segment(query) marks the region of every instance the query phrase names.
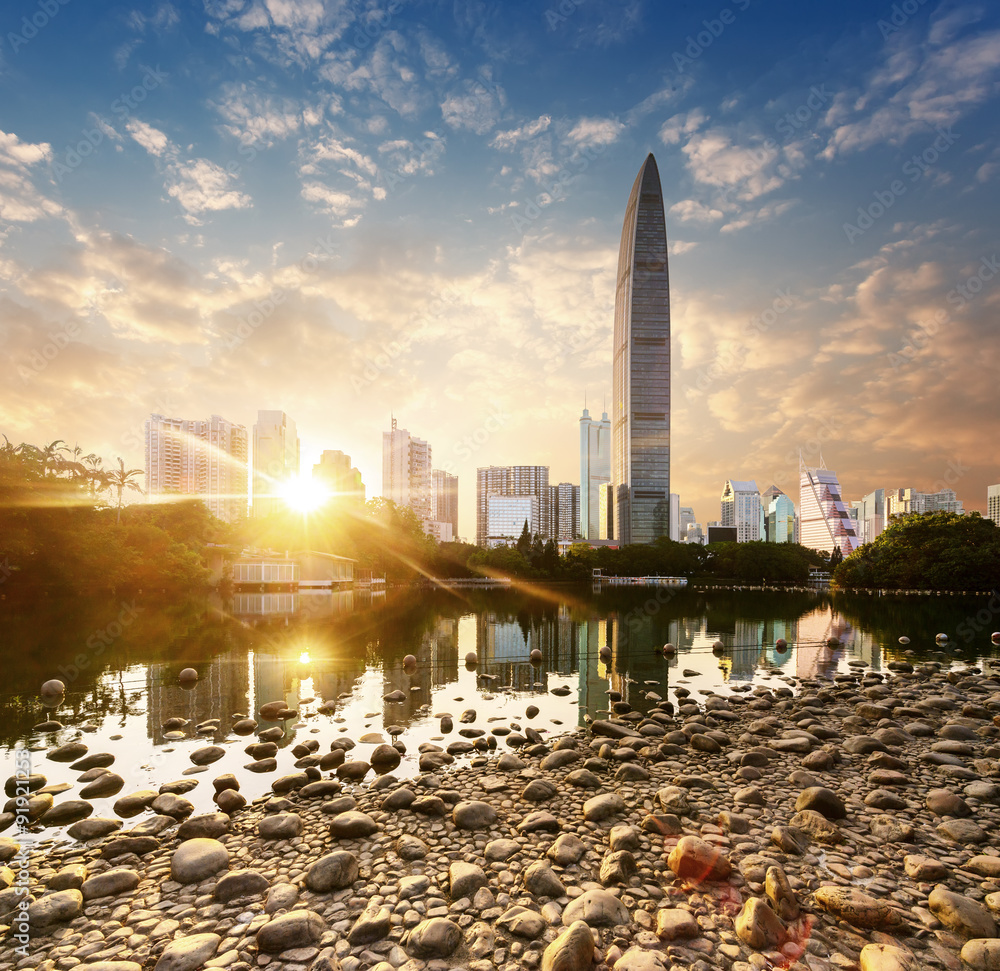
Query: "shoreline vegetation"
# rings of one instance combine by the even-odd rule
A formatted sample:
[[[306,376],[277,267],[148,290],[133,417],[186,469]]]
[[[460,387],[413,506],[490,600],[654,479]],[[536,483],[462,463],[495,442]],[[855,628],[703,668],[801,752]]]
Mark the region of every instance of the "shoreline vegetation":
[[[749,543],[683,544],[664,539],[617,549],[576,543],[561,557],[554,543],[529,534],[526,524],[517,542],[490,550],[461,542],[439,543],[425,534],[413,511],[380,498],[367,501],[333,500],[308,516],[290,511],[229,524],[214,518],[200,500],[168,496],[158,503],[125,502],[129,492],[142,492],[137,483],[142,470],[126,469],[121,459],[109,469],[100,457],[56,440],[44,447],[5,442],[0,448],[0,599],[102,594],[200,596],[210,590],[206,553],[208,545],[234,549],[311,550],[351,557],[363,569],[396,585],[431,578],[508,578],[524,581],[589,581],[596,567],[607,576],[678,576],[695,583],[792,587],[807,584],[812,568],[831,572],[833,586],[850,590],[991,592],[1000,584],[1000,528],[975,512],[965,517],[949,513],[917,514],[893,520],[875,541],[865,545],[844,559],[795,544]]]

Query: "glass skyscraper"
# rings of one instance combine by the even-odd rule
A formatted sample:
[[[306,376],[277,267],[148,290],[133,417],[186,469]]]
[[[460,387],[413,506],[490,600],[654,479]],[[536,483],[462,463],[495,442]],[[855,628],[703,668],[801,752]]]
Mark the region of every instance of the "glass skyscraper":
[[[655,158],[650,153],[639,171],[629,196],[622,232],[618,265],[614,329],[612,458],[612,482],[615,493],[614,531],[619,543],[648,543],[669,533],[670,452],[670,323],[667,245],[662,191]]]
[[[591,417],[588,409],[584,408],[580,421],[580,486],[581,492],[579,533],[584,540],[609,539],[600,532],[600,489],[609,483],[611,472],[611,422],[605,411],[599,421]]]

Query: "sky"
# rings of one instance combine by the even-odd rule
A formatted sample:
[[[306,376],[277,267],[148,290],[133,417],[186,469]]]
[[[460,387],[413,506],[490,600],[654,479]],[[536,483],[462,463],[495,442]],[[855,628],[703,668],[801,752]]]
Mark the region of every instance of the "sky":
[[[305,472],[324,448],[345,450],[362,471],[369,496],[381,494],[381,436],[394,414],[400,427],[431,443],[434,465],[459,475],[461,536],[475,537],[475,468],[492,464],[549,464],[551,482],[579,482],[579,415],[610,404],[614,281],[625,202],[645,155],[655,153],[663,185],[670,256],[672,334],[671,487],[702,523],[716,519],[726,478],[778,484],[797,500],[799,458],[837,470],[848,501],[879,487],[954,488],[968,509],[985,510],[987,484],[1000,481],[996,428],[1000,370],[998,241],[1000,12],[987,2],[659,2],[428,0],[6,0],[0,18],[0,429],[14,442],[62,440],[142,468],[142,422],[153,412],[194,419],[216,414],[251,428],[258,409],[283,409],[298,424]]]

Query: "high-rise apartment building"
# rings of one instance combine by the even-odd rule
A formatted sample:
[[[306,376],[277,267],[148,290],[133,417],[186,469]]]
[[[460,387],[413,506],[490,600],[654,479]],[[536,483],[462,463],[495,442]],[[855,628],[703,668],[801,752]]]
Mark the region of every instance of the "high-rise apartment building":
[[[443,470],[432,470],[434,501],[434,522],[450,524],[452,540],[458,537],[458,477]],[[443,535],[448,531],[438,529]]]
[[[934,493],[925,493],[909,488],[887,490],[885,494],[885,504],[887,521],[896,516],[922,513],[947,512],[964,513],[963,503],[958,499],[954,490],[947,489]]]
[[[435,501],[432,471],[432,447],[425,441],[410,435],[407,430],[398,428],[396,420],[392,419],[391,431],[383,433],[383,459],[382,496],[399,506],[411,508],[424,527],[430,522],[435,520]]]
[[[693,507],[683,507],[682,505],[679,509],[679,540],[682,542],[686,541],[687,534],[690,527],[696,524],[696,519],[694,514]]]
[[[491,548],[497,546],[516,542],[521,537],[525,524],[531,536],[540,532],[540,501],[538,496],[528,495],[520,496],[489,494],[487,498],[487,535],[483,545]]]
[[[1000,483],[993,485],[989,485],[987,489],[987,517],[1000,527]]]
[[[680,499],[679,494],[671,493],[669,497],[669,539],[675,542],[679,542],[681,537],[680,530]]]
[[[580,512],[580,488],[567,481],[550,488],[556,492],[553,500],[555,512],[555,529],[553,538],[559,540],[572,540],[580,534],[579,516]]]
[[[491,466],[477,469],[477,545],[486,546],[489,535],[489,509],[488,500],[491,495],[504,496],[533,497],[538,500],[538,510],[533,532],[538,532],[544,541],[553,537],[552,522],[556,515],[552,508],[552,496],[549,484],[549,466]]]
[[[588,409],[584,408],[580,421],[580,523],[578,532],[581,538],[590,540],[602,538],[600,534],[600,488],[609,483],[611,476],[611,422],[605,410],[600,421],[591,418]]]
[[[360,505],[365,502],[365,488],[360,471],[356,467],[352,467],[350,456],[339,450],[324,450],[321,454],[319,463],[312,467],[312,480],[323,487],[335,501],[347,501]]]
[[[760,538],[768,542],[781,543],[797,543],[797,529],[795,508],[793,502],[783,491],[772,485],[760,495],[762,531]]]
[[[612,482],[599,488],[599,539],[610,540],[614,538],[615,489]]]
[[[841,495],[841,489],[836,473],[824,468],[809,468],[800,462],[799,542],[805,547],[831,553],[838,548],[846,558],[859,544],[856,525],[852,520]]]
[[[725,527],[737,527],[737,542],[748,542],[761,540],[761,497],[755,480],[727,480],[721,496],[721,525]]]
[[[202,499],[211,513],[225,522],[235,522],[246,517],[248,493],[247,448],[248,442],[246,428],[214,414],[209,420],[184,420],[153,414],[145,421],[145,471],[148,496],[176,495]]]
[[[298,476],[300,464],[300,445],[294,421],[281,411],[271,410],[260,410],[253,431],[254,438],[253,457],[253,486],[252,507],[254,517],[266,516],[283,509],[280,492],[283,485]]]
[[[878,537],[885,527],[886,523],[886,493],[884,489],[876,489],[856,502],[852,503],[852,507],[856,510],[856,514],[859,545],[872,542]]]
[[[613,348],[612,482],[615,488],[614,536],[622,543],[648,543],[669,533],[670,455],[670,319],[667,241],[661,186],[655,159],[650,153],[637,174],[627,204],[620,245],[617,275]]]

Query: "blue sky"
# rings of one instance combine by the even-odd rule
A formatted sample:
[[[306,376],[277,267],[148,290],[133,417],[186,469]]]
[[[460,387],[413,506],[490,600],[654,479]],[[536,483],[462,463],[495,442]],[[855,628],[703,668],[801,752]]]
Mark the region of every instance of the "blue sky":
[[[460,533],[474,534],[474,477],[477,464],[550,464],[553,481],[579,481],[577,423],[586,393],[593,412],[609,390],[616,248],[629,189],[647,152],[657,155],[672,253],[672,487],[702,522],[715,519],[725,478],[775,482],[797,499],[798,450],[838,471],[848,499],[882,486],[954,487],[969,508],[984,509],[986,483],[1000,481],[995,436],[1000,349],[994,335],[1000,288],[997,238],[999,17],[987,3],[649,3],[321,2],[317,0],[216,0],[127,4],[10,0],[0,17],[0,430],[16,441],[66,440],[140,466],[141,421],[153,410],[190,418],[219,414],[251,427],[258,409],[282,408],[298,422],[306,466],[326,447],[351,453],[372,495],[380,493],[380,446],[390,416],[432,445],[435,463],[460,475]]]

